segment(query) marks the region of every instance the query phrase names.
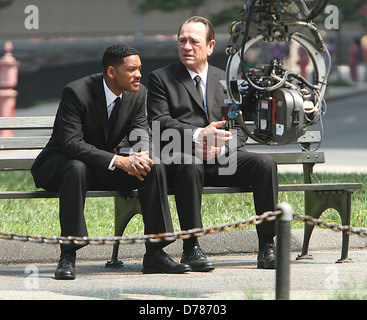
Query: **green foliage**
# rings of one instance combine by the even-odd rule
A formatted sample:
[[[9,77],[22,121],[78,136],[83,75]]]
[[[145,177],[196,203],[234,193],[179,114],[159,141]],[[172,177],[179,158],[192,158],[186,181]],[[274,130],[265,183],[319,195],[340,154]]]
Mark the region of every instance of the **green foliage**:
[[[345,282],[341,288],[337,290],[336,290],[330,294],[328,299],[331,300],[367,300],[367,282],[362,282],[364,281],[358,282],[353,281],[351,282]]]
[[[197,9],[209,3],[211,0],[177,0],[173,1],[167,0],[130,0],[130,5],[143,14],[147,13],[154,10],[159,10],[165,12],[171,12],[184,9],[192,9],[194,15]],[[346,1],[344,0],[329,0],[327,4],[338,6],[341,21],[352,22],[356,22],[362,25],[366,25],[367,21],[366,16],[361,15],[359,11],[366,6],[366,0],[360,0]],[[214,26],[219,26],[231,23],[232,21],[236,21],[240,19],[239,13],[243,10],[244,0],[227,0],[228,5],[225,9],[210,16],[209,18],[213,25]],[[311,11],[318,0],[306,0],[306,4]],[[321,15],[316,21],[325,19],[325,15]]]
[[[238,4],[237,2],[237,4],[229,6],[229,7],[215,14],[212,14],[209,19],[213,25],[215,27],[228,24],[228,26],[229,26],[231,22],[240,20],[241,18],[240,14],[243,10],[243,4]]]
[[[138,1],[134,0],[130,0],[130,4],[137,10],[141,9],[140,10],[141,13],[144,14],[154,10],[159,10],[165,12],[170,12],[183,9],[193,8],[197,8],[203,5],[206,0],[177,0],[173,1],[161,0],[142,0]]]

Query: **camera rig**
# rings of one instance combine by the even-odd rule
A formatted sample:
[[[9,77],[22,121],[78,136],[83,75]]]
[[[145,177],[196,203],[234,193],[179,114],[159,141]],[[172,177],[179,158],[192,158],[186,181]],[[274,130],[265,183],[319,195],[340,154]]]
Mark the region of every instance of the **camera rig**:
[[[327,4],[327,0],[318,0],[310,12],[304,0],[245,0],[241,21],[233,22],[229,28],[230,37],[226,51],[229,56],[227,64],[225,86],[229,97],[222,109],[223,117],[226,121],[228,130],[232,129],[236,120],[243,132],[254,140],[262,144],[275,145],[280,145],[294,142],[306,132],[306,127],[313,125],[321,121],[326,111],[326,104],[324,99],[331,62],[331,58],[320,33],[312,20],[322,12]],[[260,41],[268,42],[277,41],[286,43],[293,39],[307,51],[314,68],[313,81],[309,81],[300,74],[284,67],[282,61],[273,60],[266,64],[249,69],[245,67],[245,54],[251,46]]]

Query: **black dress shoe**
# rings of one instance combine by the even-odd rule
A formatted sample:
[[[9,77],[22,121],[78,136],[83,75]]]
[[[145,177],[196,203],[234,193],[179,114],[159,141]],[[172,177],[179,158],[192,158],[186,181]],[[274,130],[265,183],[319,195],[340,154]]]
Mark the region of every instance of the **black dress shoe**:
[[[259,250],[257,267],[263,269],[275,269],[276,267],[276,256],[273,244],[269,243],[264,245],[264,247]]]
[[[192,271],[201,272],[207,272],[211,271],[215,269],[213,264],[207,260],[200,246],[196,245],[190,250],[184,250],[182,256],[181,263],[185,263],[191,267]]]
[[[145,254],[143,260],[143,274],[160,273],[171,273],[175,274],[184,273],[192,270],[187,264],[180,263],[170,258],[168,254],[162,250],[157,250],[153,252]]]
[[[65,253],[61,254],[55,274],[55,279],[60,280],[74,280],[76,276],[75,269],[76,255],[75,251],[74,253]]]

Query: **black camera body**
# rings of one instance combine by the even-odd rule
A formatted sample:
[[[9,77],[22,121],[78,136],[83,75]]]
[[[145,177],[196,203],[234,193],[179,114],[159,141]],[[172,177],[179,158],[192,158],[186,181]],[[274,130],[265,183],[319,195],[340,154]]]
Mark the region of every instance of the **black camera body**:
[[[326,110],[326,105],[324,98],[331,61],[330,56],[319,31],[309,19],[318,15],[327,3],[327,0],[319,0],[310,12],[303,0],[252,0],[250,6],[245,9],[242,20],[233,22],[229,29],[230,37],[226,51],[229,56],[226,71],[226,87],[230,102],[223,107],[222,115],[227,122],[229,128],[233,128],[236,120],[244,132],[253,139],[261,143],[273,145],[293,143],[306,132],[306,127],[313,125],[321,120]],[[273,41],[286,42],[294,40],[307,51],[314,68],[314,78],[311,82],[297,72],[286,69],[281,61],[273,60],[268,63],[252,69],[245,69],[245,52],[258,41],[269,42]]]
[[[286,144],[294,142],[305,133],[304,125],[303,104],[303,100],[296,91],[285,88],[281,88],[274,91],[270,97],[257,100],[255,108],[257,112],[254,120],[255,120],[257,124],[253,134],[268,142],[274,142],[278,144]]]

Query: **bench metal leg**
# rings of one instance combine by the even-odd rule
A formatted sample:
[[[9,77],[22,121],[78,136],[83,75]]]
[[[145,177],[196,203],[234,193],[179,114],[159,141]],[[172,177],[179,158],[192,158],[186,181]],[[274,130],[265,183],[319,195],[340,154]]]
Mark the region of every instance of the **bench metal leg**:
[[[340,192],[323,191],[313,192],[309,191],[305,192],[305,214],[317,219],[321,216],[324,211],[330,208],[338,211],[341,219],[342,225],[350,225],[351,209],[351,197],[353,192],[349,190],[345,190]],[[305,224],[304,235],[304,239],[302,253],[296,258],[297,260],[304,259],[313,259],[308,253],[309,242],[314,226]],[[336,262],[346,262],[351,260],[348,257],[349,234],[343,232],[342,239],[342,247],[341,258]]]
[[[349,234],[343,231],[342,236],[342,249],[341,258],[337,261],[338,263],[350,261],[352,259],[348,258],[349,238]],[[344,207],[345,212],[345,216],[341,217],[342,223],[342,225],[350,225],[351,211],[351,204],[352,192],[348,192],[346,195],[346,201],[344,202],[345,208]]]
[[[140,203],[138,198],[133,198],[115,197],[115,236],[122,236],[125,229],[127,225],[132,218],[136,214],[141,213]],[[123,266],[123,262],[118,259],[119,244],[118,242],[114,244],[113,249],[111,261],[109,261],[104,265],[107,267],[118,267]]]

